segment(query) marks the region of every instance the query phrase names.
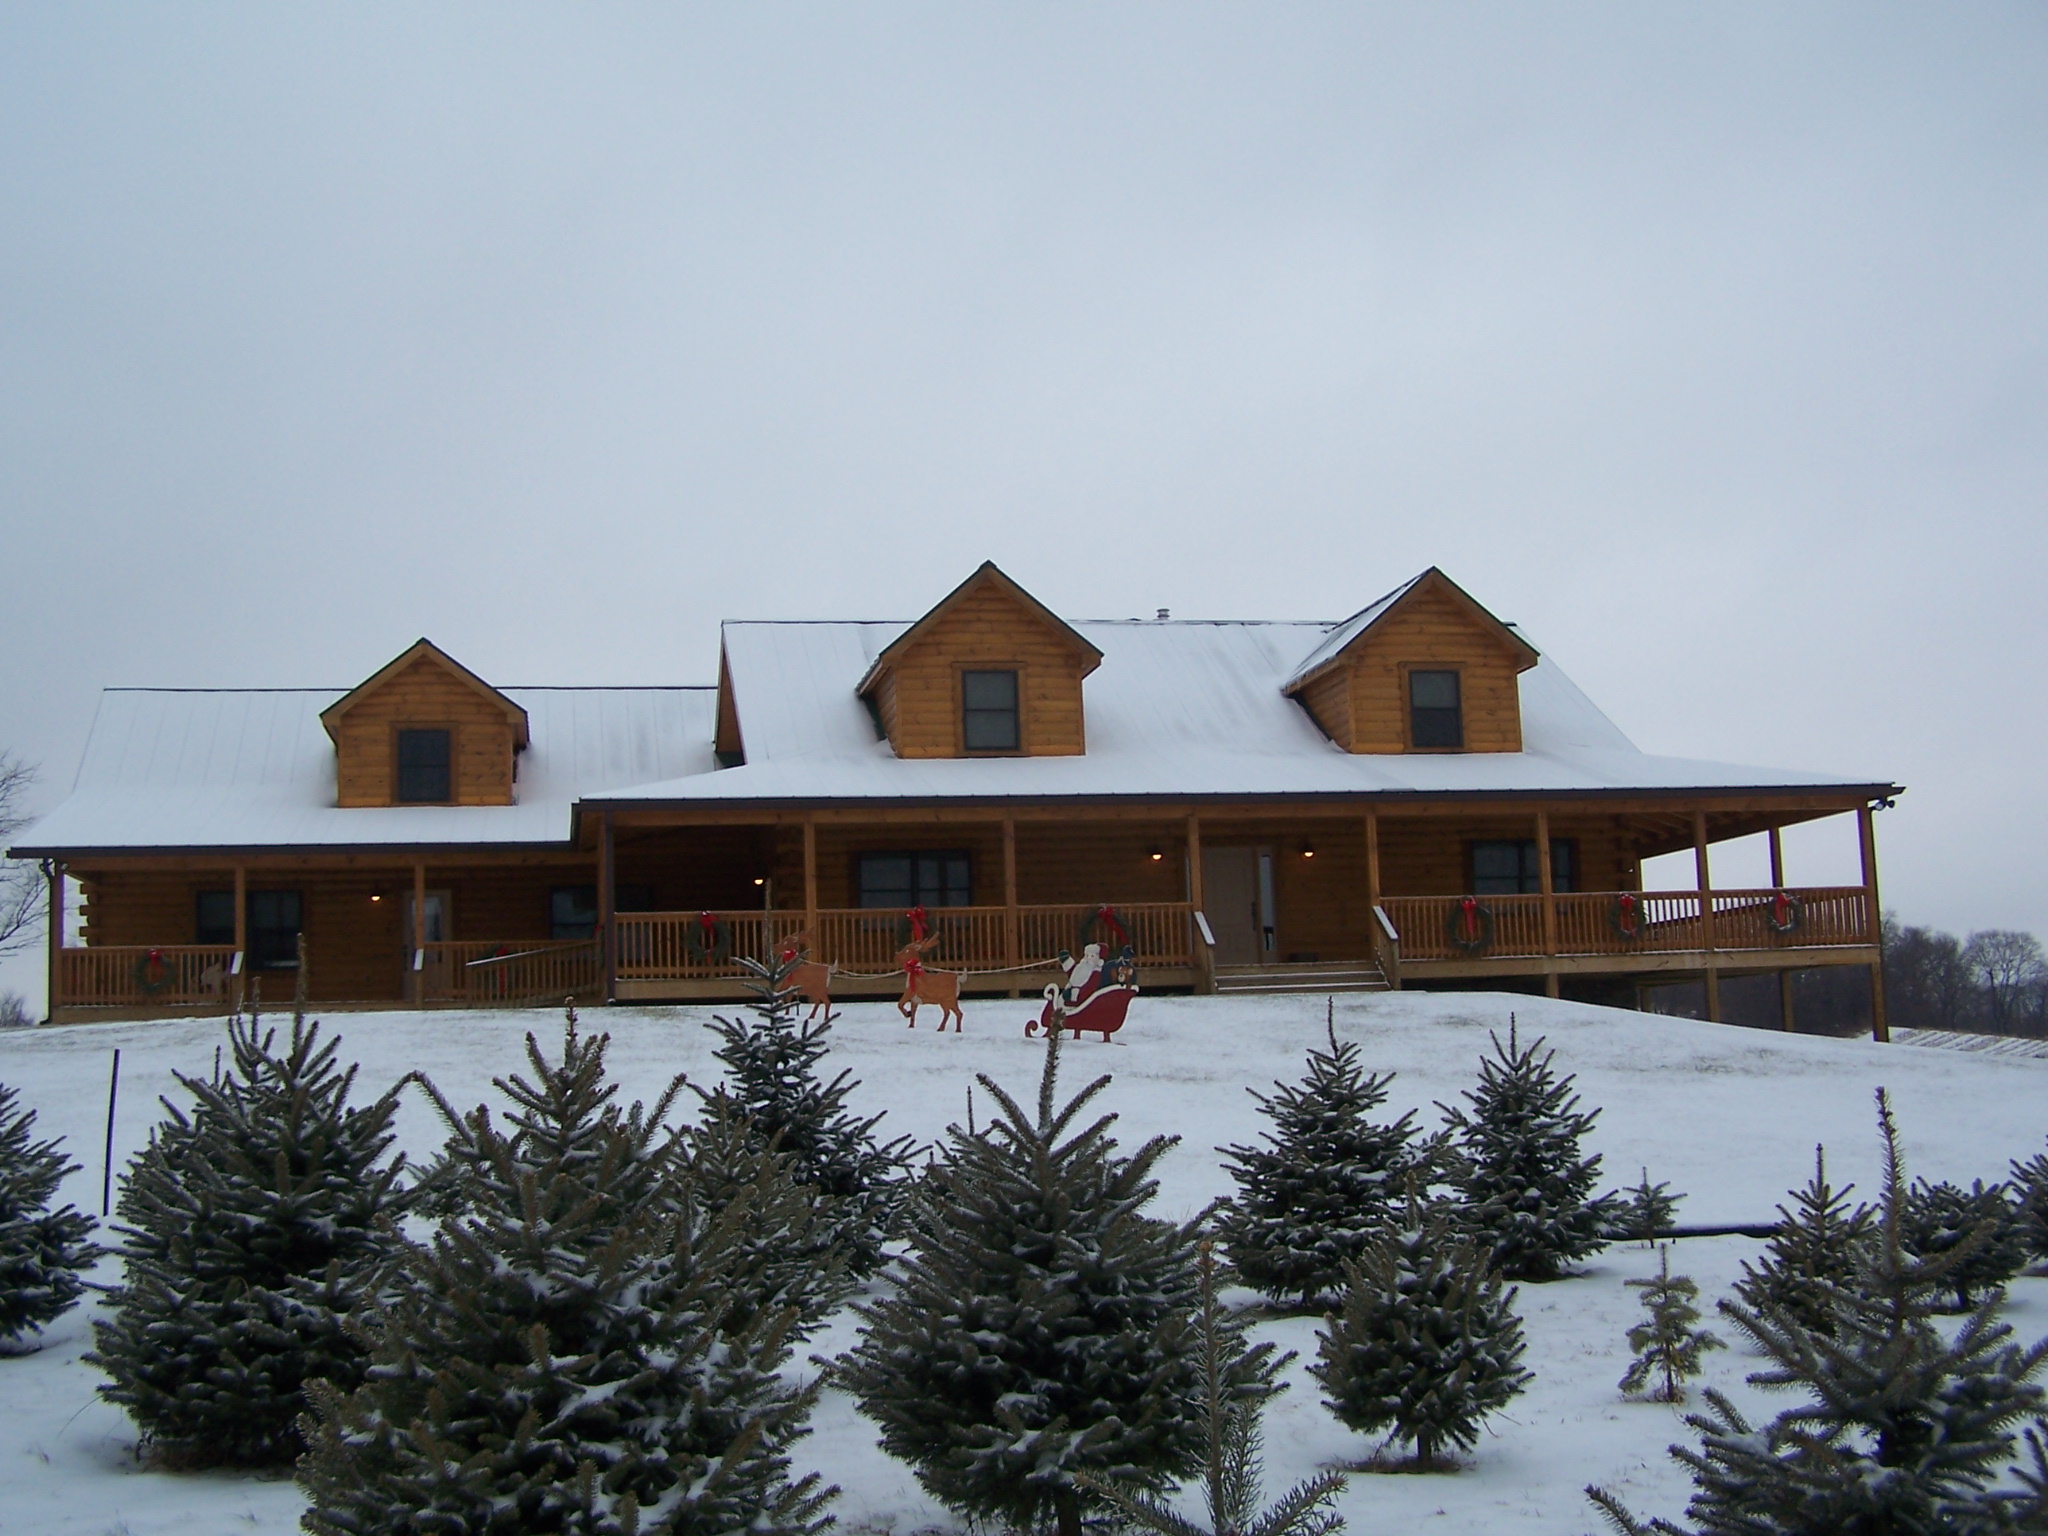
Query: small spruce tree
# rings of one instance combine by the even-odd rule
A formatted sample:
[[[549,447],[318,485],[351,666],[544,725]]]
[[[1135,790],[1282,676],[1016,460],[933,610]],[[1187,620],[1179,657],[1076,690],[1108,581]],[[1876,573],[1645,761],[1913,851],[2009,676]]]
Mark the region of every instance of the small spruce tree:
[[[683,1185],[683,1140],[662,1123],[684,1080],[676,1078],[651,1110],[619,1108],[603,1062],[609,1037],[580,1035],[572,1009],[558,1062],[527,1037],[531,1076],[495,1080],[514,1108],[501,1126],[485,1106],[460,1117],[435,1093],[451,1135],[444,1166],[460,1193],[428,1243],[411,1248],[390,1299],[364,1324],[375,1364],[354,1392],[316,1386],[310,1448],[298,1471],[310,1504],[302,1524],[317,1536],[557,1532],[585,1536],[812,1536],[826,1524],[816,1475],[790,1481],[787,1454],[817,1391],[781,1385],[789,1314],[763,1314],[737,1335],[723,1321],[749,1205],[744,1193],[709,1221]]]
[[[745,1331],[761,1313],[793,1312],[788,1335],[794,1342],[808,1336],[847,1295],[852,1287],[834,1240],[829,1202],[814,1188],[796,1181],[787,1158],[772,1144],[758,1144],[722,1089],[705,1099],[702,1119],[685,1134],[687,1190],[707,1218],[715,1219],[743,1201],[748,1218],[733,1235],[734,1256],[723,1325],[730,1331]]]
[[[1694,1303],[1699,1287],[1688,1277],[1669,1274],[1669,1245],[1660,1249],[1660,1274],[1654,1278],[1629,1280],[1625,1284],[1642,1292],[1640,1300],[1649,1317],[1629,1330],[1628,1345],[1636,1356],[1618,1385],[1624,1393],[1634,1395],[1651,1388],[1648,1395],[1660,1402],[1676,1403],[1685,1399],[1684,1383],[1699,1373],[1704,1353],[1726,1347],[1712,1332],[1696,1328],[1701,1316]]]
[[[1445,1210],[1426,1215],[1419,1200],[1411,1200],[1408,1220],[1397,1230],[1382,1233],[1350,1267],[1340,1313],[1326,1318],[1319,1339],[1319,1359],[1310,1369],[1326,1390],[1325,1404],[1350,1428],[1368,1434],[1387,1431],[1390,1443],[1413,1443],[1418,1470],[1447,1470],[1454,1466],[1445,1450],[1474,1448],[1483,1421],[1521,1392],[1533,1377],[1520,1364],[1525,1346],[1519,1319],[1511,1309],[1516,1293],[1491,1265],[1487,1247],[1454,1224]]]
[[[1670,1193],[1668,1183],[1652,1183],[1644,1167],[1640,1184],[1630,1188],[1617,1208],[1612,1233],[1618,1240],[1641,1241],[1645,1247],[1653,1247],[1673,1228],[1678,1205],[1686,1196]]]
[[[883,1114],[862,1118],[846,1109],[847,1096],[860,1084],[844,1070],[826,1084],[817,1069],[827,1054],[831,1023],[800,1024],[795,1017],[798,995],[788,978],[802,957],[792,949],[762,961],[740,958],[758,999],[753,1019],[715,1017],[706,1025],[725,1042],[715,1055],[726,1065],[729,1112],[738,1115],[759,1148],[772,1147],[787,1160],[794,1178],[820,1192],[829,1201],[831,1237],[850,1273],[865,1278],[881,1266],[885,1244],[897,1227],[911,1144],[909,1136],[883,1143],[874,1134]],[[709,1102],[709,1092],[694,1090]]]
[[[1580,1141],[1592,1128],[1600,1112],[1580,1113],[1571,1075],[1557,1077],[1541,1037],[1526,1048],[1519,1047],[1512,1014],[1510,1040],[1505,1045],[1493,1035],[1494,1056],[1482,1060],[1478,1086],[1464,1094],[1471,1112],[1438,1104],[1458,1141],[1459,1160],[1451,1179],[1463,1198],[1465,1220],[1492,1244],[1492,1266],[1509,1279],[1543,1281],[1559,1278],[1570,1265],[1605,1247],[1616,1203],[1611,1194],[1593,1198],[1601,1158],[1581,1156]]]
[[[356,1071],[336,1067],[339,1038],[323,1041],[300,1012],[281,1051],[276,1030],[236,1017],[227,1024],[230,1061],[215,1078],[177,1076],[192,1102],[189,1112],[164,1100],[168,1114],[124,1175],[117,1209],[124,1275],[95,1326],[95,1351],[85,1357],[112,1378],[100,1394],[127,1409],[155,1457],[172,1465],[282,1465],[299,1455],[306,1384],[322,1378],[350,1388],[360,1379],[366,1352],[351,1328],[351,1317],[378,1291],[400,1245],[392,1222],[404,1210],[403,1156],[386,1158],[402,1083],[366,1106],[349,1107]]]
[[[1201,1391],[1204,1437],[1203,1476],[1208,1515],[1206,1527],[1187,1518],[1153,1494],[1126,1489],[1120,1482],[1088,1473],[1077,1474],[1077,1482],[1105,1499],[1128,1524],[1160,1536],[1336,1536],[1346,1524],[1332,1506],[1347,1479],[1342,1472],[1328,1472],[1298,1484],[1271,1507],[1261,1512],[1262,1446],[1261,1416],[1268,1400],[1287,1388],[1277,1377],[1295,1358],[1292,1352],[1276,1357],[1273,1343],[1248,1344],[1241,1320],[1222,1307],[1216,1295],[1216,1265],[1210,1241],[1199,1244]]]
[[[64,1156],[58,1140],[31,1141],[35,1111],[18,1110],[15,1091],[0,1084],[0,1351],[12,1352],[30,1331],[45,1326],[73,1306],[85,1288],[80,1272],[94,1262],[102,1251],[89,1241],[96,1222],[69,1205],[52,1212],[48,1205],[64,1178],[79,1169]]]
[[[2048,1153],[2040,1153],[2023,1163],[2016,1160],[2011,1165],[2013,1189],[2020,1199],[2016,1217],[2022,1242],[2031,1261],[2048,1261]]]
[[[1296,1299],[1305,1310],[1342,1290],[1345,1269],[1387,1225],[1398,1219],[1400,1182],[1412,1156],[1413,1114],[1385,1124],[1369,1118],[1386,1101],[1393,1074],[1367,1074],[1357,1042],[1337,1040],[1330,1022],[1328,1051],[1309,1049],[1306,1076],[1298,1086],[1275,1083],[1272,1096],[1249,1090],[1275,1129],[1260,1136],[1265,1145],[1221,1148],[1239,1192],[1221,1210],[1218,1229],[1231,1263],[1242,1281],[1277,1301]]]
[[[1978,1293],[2002,1286],[2020,1272],[2026,1262],[2026,1235],[2004,1184],[1985,1185],[1977,1180],[1968,1191],[1952,1183],[1918,1180],[1909,1189],[1901,1219],[1901,1240],[1908,1252],[1929,1259],[1966,1247],[1947,1272],[1947,1284],[1954,1299],[1948,1311],[1969,1312]]]
[[[1953,1536],[2048,1529],[2048,1463],[2035,1431],[2027,1431],[2028,1465],[2015,1466],[2016,1428],[2043,1413],[2044,1393],[2032,1379],[2048,1361],[2048,1339],[2023,1350],[1995,1317],[1996,1298],[1985,1301],[1952,1333],[1935,1326],[1937,1297],[1953,1285],[1948,1272],[1966,1245],[1929,1259],[1906,1250],[1901,1234],[1908,1194],[1890,1103],[1878,1090],[1885,1177],[1873,1235],[1858,1247],[1855,1283],[1836,1291],[1833,1336],[1817,1333],[1786,1308],[1722,1302],[1720,1310],[1770,1359],[1770,1367],[1748,1378],[1755,1386],[1800,1392],[1805,1400],[1758,1428],[1711,1388],[1704,1395],[1707,1409],[1685,1421],[1702,1436],[1699,1449],[1674,1445],[1671,1453],[1693,1476],[1695,1490],[1687,1512],[1699,1536],[1759,1536],[1763,1533],[1906,1533]],[[1641,1523],[1605,1489],[1586,1491],[1623,1536],[1690,1536],[1684,1528],[1660,1519]]]
[[[1157,1137],[1128,1158],[1116,1155],[1109,1114],[1086,1124],[1079,1117],[1111,1081],[1105,1075],[1061,1106],[1056,1100],[1060,1034],[1046,1044],[1035,1114],[986,1076],[978,1077],[996,1112],[975,1134],[950,1126],[938,1157],[919,1187],[896,1293],[860,1311],[865,1324],[856,1348],[841,1362],[841,1381],[881,1431],[883,1448],[909,1465],[930,1495],[967,1519],[1025,1531],[1054,1520],[1061,1536],[1079,1536],[1084,1509],[1101,1501],[1077,1480],[1082,1472],[1113,1479],[1132,1493],[1153,1493],[1199,1465],[1204,1441],[1200,1342],[1193,1329],[1197,1283],[1194,1230],[1144,1214],[1157,1189],[1152,1167],[1177,1138]]]
[[[1867,1206],[1850,1204],[1853,1183],[1837,1189],[1828,1183],[1823,1147],[1816,1145],[1814,1178],[1790,1195],[1794,1206],[1778,1205],[1779,1221],[1759,1261],[1746,1261],[1733,1289],[1740,1301],[1754,1312],[1781,1311],[1815,1334],[1833,1336],[1835,1299],[1840,1290],[1855,1283],[1859,1247],[1872,1235],[1872,1218]]]

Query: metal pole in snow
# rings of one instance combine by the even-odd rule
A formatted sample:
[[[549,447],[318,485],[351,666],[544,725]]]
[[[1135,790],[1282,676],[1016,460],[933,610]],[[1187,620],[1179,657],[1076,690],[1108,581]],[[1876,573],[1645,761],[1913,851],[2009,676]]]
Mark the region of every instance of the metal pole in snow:
[[[116,1047],[113,1054],[110,1082],[104,1159],[102,1213],[103,1219],[110,1214],[111,1170],[116,1102],[117,1103],[120,1050]]]

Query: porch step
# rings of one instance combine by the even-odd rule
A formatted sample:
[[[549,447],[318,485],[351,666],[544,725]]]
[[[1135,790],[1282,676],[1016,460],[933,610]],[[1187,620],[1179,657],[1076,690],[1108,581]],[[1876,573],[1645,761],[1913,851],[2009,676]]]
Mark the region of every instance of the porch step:
[[[1381,970],[1371,963],[1353,961],[1280,964],[1257,966],[1218,966],[1215,975],[1216,991],[1220,994],[1265,994],[1386,991],[1390,986]]]

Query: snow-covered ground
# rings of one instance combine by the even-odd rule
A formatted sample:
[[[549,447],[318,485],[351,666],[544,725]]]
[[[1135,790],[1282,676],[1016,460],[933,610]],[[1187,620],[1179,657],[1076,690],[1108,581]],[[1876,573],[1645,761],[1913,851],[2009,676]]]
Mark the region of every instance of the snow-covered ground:
[[[2009,1159],[2039,1151],[2048,1123],[2048,1059],[1789,1036],[1521,997],[1409,994],[1338,997],[1336,1024],[1376,1069],[1398,1072],[1389,1111],[1416,1105],[1426,1124],[1470,1082],[1491,1028],[1505,1030],[1511,1008],[1525,1033],[1544,1033],[1601,1117],[1594,1140],[1613,1184],[1634,1183],[1640,1167],[1688,1194],[1679,1219],[1701,1225],[1759,1222],[1811,1171],[1814,1143],[1826,1143],[1831,1174],[1872,1190],[1877,1162],[1871,1090],[1893,1090],[1913,1174],[1961,1179],[2003,1177]],[[1616,1390],[1637,1298],[1622,1282],[1655,1270],[1650,1253],[1612,1248],[1576,1278],[1520,1291],[1536,1382],[1493,1426],[1462,1473],[1354,1477],[1342,1503],[1353,1532],[1585,1533],[1597,1527],[1580,1489],[1590,1481],[1616,1488],[1642,1512],[1677,1513],[1688,1489],[1664,1448],[1685,1433],[1674,1409],[1623,1401]],[[95,1397],[96,1373],[79,1359],[89,1342],[90,1304],[58,1321],[37,1353],[0,1361],[0,1531],[102,1533],[292,1531],[301,1504],[290,1481],[149,1473],[137,1467],[129,1422]],[[1104,1098],[1126,1147],[1161,1131],[1185,1138],[1161,1165],[1161,1214],[1189,1214],[1228,1189],[1215,1146],[1254,1138],[1263,1125],[1245,1088],[1299,1076],[1304,1049],[1323,1038],[1324,998],[1142,999],[1113,1045],[1087,1038],[1066,1053],[1069,1089],[1104,1071],[1116,1078]],[[223,1031],[217,1020],[18,1031],[0,1035],[0,1077],[84,1165],[62,1197],[97,1212],[110,1059],[122,1051],[115,1170],[142,1144],[177,1071],[208,1072]],[[835,1032],[834,1060],[862,1080],[855,1104],[888,1111],[887,1128],[929,1140],[966,1115],[973,1075],[984,1071],[1020,1094],[1034,1087],[1041,1046],[1021,1036],[1030,1000],[970,1002],[967,1036],[907,1030],[888,1004],[848,1006]],[[460,1105],[495,1099],[491,1077],[519,1068],[526,1029],[559,1047],[559,1020],[546,1013],[339,1014],[328,1021],[372,1094],[417,1067]],[[843,1394],[827,1393],[800,1461],[840,1486],[841,1528],[909,1533],[954,1524],[919,1491],[908,1470],[884,1457]],[[707,1084],[718,1075],[703,1009],[614,1009],[586,1017],[613,1035],[612,1065],[631,1093],[650,1098],[678,1069]],[[1297,1361],[1295,1386],[1267,1415],[1268,1494],[1323,1466],[1356,1460],[1372,1448],[1328,1415]],[[1706,1300],[1725,1294],[1755,1242],[1698,1238],[1678,1244],[1673,1265],[1699,1280]],[[2010,1318],[2028,1339],[2048,1332],[2048,1281],[2020,1280],[2013,1289]],[[1708,1380],[1745,1402],[1766,1402],[1741,1381],[1756,1362],[1738,1347],[1709,1356]],[[416,1094],[401,1115],[402,1143],[417,1157],[439,1143],[438,1121]],[[1256,1331],[1312,1359],[1316,1324],[1306,1319],[1262,1323]],[[853,1319],[846,1313],[812,1345],[828,1355],[851,1341]]]

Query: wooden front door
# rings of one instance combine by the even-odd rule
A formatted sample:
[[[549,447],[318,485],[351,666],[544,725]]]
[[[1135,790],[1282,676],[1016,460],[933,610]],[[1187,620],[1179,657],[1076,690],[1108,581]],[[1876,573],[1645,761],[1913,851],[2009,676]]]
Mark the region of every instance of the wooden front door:
[[[1206,914],[1216,941],[1215,958],[1218,965],[1254,965],[1262,962],[1263,956],[1258,850],[1251,847],[1212,846],[1202,849],[1203,894]]]

